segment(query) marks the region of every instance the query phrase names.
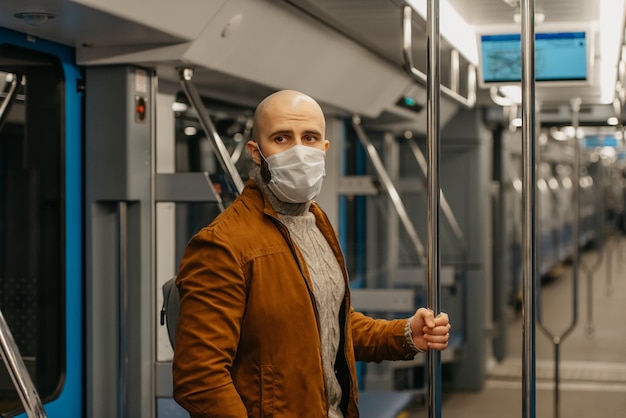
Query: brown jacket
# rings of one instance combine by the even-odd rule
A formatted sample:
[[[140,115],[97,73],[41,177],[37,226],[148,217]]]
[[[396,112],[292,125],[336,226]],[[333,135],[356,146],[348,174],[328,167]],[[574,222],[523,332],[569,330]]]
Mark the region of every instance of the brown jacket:
[[[180,291],[181,305],[173,366],[174,399],[194,417],[242,418],[247,417],[283,417],[288,418],[328,417],[317,314],[312,285],[303,257],[259,188],[250,180],[239,198],[210,224],[191,239],[183,256],[177,280]],[[346,418],[358,417],[355,360],[372,361],[411,359],[414,355],[407,343],[403,333],[406,320],[375,320],[353,310],[350,306],[348,278],[343,257],[331,223],[317,204],[313,203],[310,209],[315,215],[317,225],[330,244],[344,273],[346,293],[339,319],[343,330],[336,365],[338,378],[343,390],[342,409]]]

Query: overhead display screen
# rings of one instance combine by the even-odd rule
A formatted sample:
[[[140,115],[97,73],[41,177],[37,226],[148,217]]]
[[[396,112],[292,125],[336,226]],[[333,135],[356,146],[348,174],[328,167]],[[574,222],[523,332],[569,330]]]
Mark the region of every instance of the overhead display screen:
[[[586,81],[588,77],[588,53],[586,32],[567,32],[535,33],[535,81]],[[521,53],[521,34],[490,34],[481,36],[481,68],[482,80],[484,84],[515,82],[521,81],[522,66]]]

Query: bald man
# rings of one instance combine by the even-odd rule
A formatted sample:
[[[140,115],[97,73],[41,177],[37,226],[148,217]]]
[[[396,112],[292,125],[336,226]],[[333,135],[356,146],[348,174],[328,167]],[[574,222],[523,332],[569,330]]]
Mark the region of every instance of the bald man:
[[[435,317],[431,311],[420,307],[412,318],[390,321],[370,318],[351,309],[349,294],[349,281],[343,256],[331,223],[314,200],[320,191],[325,174],[325,154],[330,144],[325,135],[325,118],[319,105],[309,96],[290,89],[271,94],[259,104],[254,115],[253,140],[246,144],[254,165],[252,174],[240,196],[208,226],[196,234],[188,243],[177,276],[181,305],[173,366],[174,399],[194,417],[240,418],[245,417],[314,417],[347,418],[358,417],[356,361],[406,360],[427,349],[441,350],[447,348],[450,324],[445,312]]]

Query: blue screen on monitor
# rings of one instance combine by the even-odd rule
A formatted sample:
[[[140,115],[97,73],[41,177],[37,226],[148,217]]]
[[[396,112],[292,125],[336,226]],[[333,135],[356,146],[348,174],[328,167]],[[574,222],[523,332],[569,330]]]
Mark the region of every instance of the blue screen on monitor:
[[[535,80],[540,81],[587,81],[587,41],[585,32],[555,32],[553,33],[535,33]],[[494,83],[517,82],[521,81],[521,38],[520,34],[481,35],[481,58],[482,78],[485,83]]]

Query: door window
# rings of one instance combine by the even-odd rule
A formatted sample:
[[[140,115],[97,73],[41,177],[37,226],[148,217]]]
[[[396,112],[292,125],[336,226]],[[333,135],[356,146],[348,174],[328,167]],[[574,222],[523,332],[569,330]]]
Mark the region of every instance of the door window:
[[[45,401],[53,399],[62,386],[65,367],[64,274],[65,267],[64,218],[64,125],[64,85],[62,68],[55,57],[0,44],[0,109],[5,109],[0,116],[0,307],[41,398]],[[0,415],[9,415],[22,411],[21,403],[4,364],[0,362]]]

